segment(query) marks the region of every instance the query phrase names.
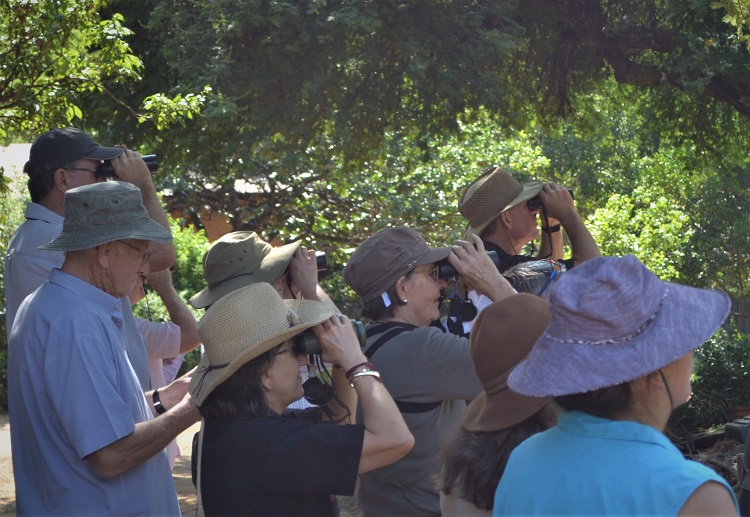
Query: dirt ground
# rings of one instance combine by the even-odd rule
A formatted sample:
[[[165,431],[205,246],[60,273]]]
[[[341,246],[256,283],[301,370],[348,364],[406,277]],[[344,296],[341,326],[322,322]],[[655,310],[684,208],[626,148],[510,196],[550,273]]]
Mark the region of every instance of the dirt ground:
[[[196,491],[191,479],[190,462],[190,449],[193,436],[201,424],[197,424],[181,434],[177,439],[183,456],[176,461],[173,476],[178,495],[181,511],[184,516],[202,516],[203,512],[197,510],[197,502]],[[16,515],[15,491],[11,456],[10,429],[7,413],[0,416],[0,516],[12,516]],[[340,517],[361,517],[361,513],[353,497],[341,497],[339,501],[340,507]]]

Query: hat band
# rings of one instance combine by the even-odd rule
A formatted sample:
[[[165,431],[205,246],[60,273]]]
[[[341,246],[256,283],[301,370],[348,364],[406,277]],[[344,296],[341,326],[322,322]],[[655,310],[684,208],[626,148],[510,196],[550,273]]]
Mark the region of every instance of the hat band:
[[[236,278],[238,278],[244,276],[253,276],[254,273],[250,272],[252,273],[241,273],[229,276],[229,277],[224,278],[219,281],[208,284],[208,287],[212,289],[216,288],[225,283]]]
[[[582,340],[557,338],[546,333],[544,334],[546,338],[559,343],[574,344],[580,344],[596,346],[603,345],[616,344],[628,341],[640,335],[651,325],[663,308],[668,294],[669,294],[669,287],[665,287],[664,293],[655,310],[640,327],[630,334],[622,337],[610,339],[590,341]]]
[[[200,379],[196,385],[193,395],[193,397],[197,397],[201,390],[205,379],[208,373],[214,370],[226,368],[231,363],[225,363],[225,364],[214,366],[210,365],[204,369],[201,373]]]

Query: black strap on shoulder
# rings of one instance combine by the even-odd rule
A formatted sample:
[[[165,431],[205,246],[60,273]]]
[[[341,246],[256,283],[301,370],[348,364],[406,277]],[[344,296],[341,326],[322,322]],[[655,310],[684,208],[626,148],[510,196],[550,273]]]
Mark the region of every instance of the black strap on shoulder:
[[[407,331],[416,329],[417,327],[413,325],[394,322],[386,322],[369,328],[366,332],[367,337],[383,333],[365,352],[365,356],[370,360],[378,349],[390,340],[397,335]],[[435,409],[441,405],[443,401],[425,403],[400,401],[393,399],[401,413],[424,413]]]

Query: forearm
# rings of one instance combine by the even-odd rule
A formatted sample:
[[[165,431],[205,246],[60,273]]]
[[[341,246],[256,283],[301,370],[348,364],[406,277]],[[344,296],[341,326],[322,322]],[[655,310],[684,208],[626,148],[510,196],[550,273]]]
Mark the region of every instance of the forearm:
[[[562,232],[558,231],[551,234],[551,237],[543,226],[540,231],[541,235],[540,249],[537,258],[542,259],[560,260],[564,258],[563,241]]]
[[[180,327],[180,353],[184,354],[196,348],[200,343],[200,339],[197,332],[197,323],[192,313],[175,289],[170,285],[168,288],[157,291],[168,312],[171,321],[175,324]]]
[[[144,203],[150,217],[169,231],[171,232],[167,216],[152,181],[149,181],[143,185],[139,185]],[[152,271],[162,271],[170,268],[176,262],[176,253],[172,244],[160,244],[154,242],[151,247],[151,252],[150,267]]]
[[[601,253],[596,242],[586,226],[580,216],[576,213],[574,218],[563,226],[570,242],[572,251],[572,257],[575,265],[592,258],[601,256]]]
[[[352,424],[356,422],[357,400],[357,396],[356,392],[349,384],[345,376],[346,371],[342,368],[333,368],[331,373],[336,396],[346,407],[346,409],[339,404],[334,398],[326,405],[332,414],[331,420],[343,424]],[[349,415],[346,414],[348,409]]]
[[[96,472],[101,477],[108,478],[120,475],[143,463],[166,447],[176,436],[199,420],[200,416],[197,409],[192,402],[185,400],[174,408],[158,418],[144,422],[136,424],[132,433],[89,455],[85,458],[90,461]]]

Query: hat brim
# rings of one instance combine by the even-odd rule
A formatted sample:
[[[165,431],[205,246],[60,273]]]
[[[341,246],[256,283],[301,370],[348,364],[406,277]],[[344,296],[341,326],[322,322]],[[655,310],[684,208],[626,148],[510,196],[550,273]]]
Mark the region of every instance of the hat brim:
[[[534,397],[557,396],[588,392],[630,381],[664,367],[689,353],[700,346],[715,333],[727,318],[731,305],[729,297],[721,292],[668,283],[668,292],[661,309],[643,331],[630,339],[593,344],[568,340],[564,342],[555,339],[555,318],[536,343],[530,355],[511,372],[508,381],[509,386],[518,393]]]
[[[330,318],[334,312],[333,306],[316,301],[308,300],[283,300],[300,316],[300,322],[296,325],[256,343],[252,343],[252,335],[247,336],[247,349],[242,353],[236,356],[226,367],[220,368],[211,365],[207,354],[203,355],[191,379],[189,391],[196,403],[200,407],[213,390],[226,380],[245,364],[289,339],[317,325]],[[254,318],[254,314],[248,314],[247,318]]]
[[[289,265],[293,257],[303,241],[299,240],[289,244],[272,248],[271,252],[264,257],[258,270],[229,279],[214,287],[207,286],[188,300],[189,304],[196,309],[209,307],[228,294],[241,288],[258,283],[266,283],[273,284],[283,273]]]
[[[465,409],[462,419],[462,427],[469,432],[491,432],[503,430],[516,425],[531,417],[543,408],[549,402],[548,398],[523,396],[507,388],[499,392],[489,395],[484,390],[473,399]]]
[[[151,241],[163,244],[170,244],[174,238],[169,231],[159,224],[149,218],[143,218],[122,228],[104,227],[91,227],[87,232],[65,232],[64,227],[62,233],[52,241],[45,245],[39,246],[38,250],[77,251],[93,248],[106,243],[126,239],[131,239]]]
[[[472,233],[478,235],[494,220],[507,210],[523,202],[530,200],[541,192],[544,185],[544,183],[537,181],[533,181],[522,184],[523,189],[510,203],[485,221],[479,225],[475,226],[468,225],[464,235],[464,239],[469,239]]]
[[[81,159],[104,160],[110,160],[115,158],[121,155],[125,150],[125,148],[120,148],[99,146],[97,148],[81,157]]]
[[[449,247],[440,247],[436,248],[431,248],[423,255],[417,260],[415,265],[420,265],[442,261],[448,257],[453,250]]]

